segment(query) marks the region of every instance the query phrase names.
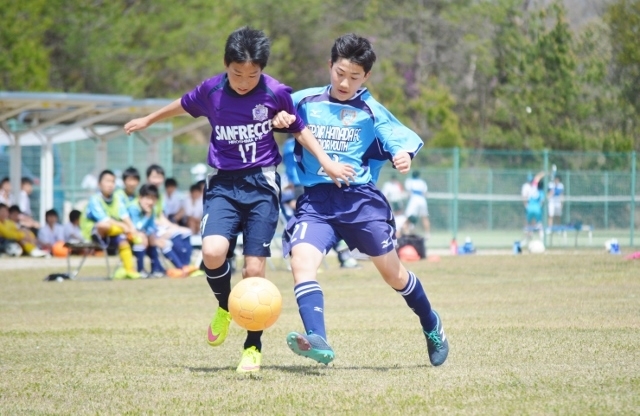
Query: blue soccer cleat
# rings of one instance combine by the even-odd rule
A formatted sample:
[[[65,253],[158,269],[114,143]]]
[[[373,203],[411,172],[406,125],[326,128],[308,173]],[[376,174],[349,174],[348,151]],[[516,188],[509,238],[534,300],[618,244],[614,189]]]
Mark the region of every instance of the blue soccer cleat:
[[[446,360],[448,355],[449,349],[448,341],[444,332],[440,317],[434,309],[433,312],[438,320],[435,328],[429,332],[423,329],[427,344],[430,361],[433,366],[438,366],[443,364]]]
[[[292,332],[287,335],[287,343],[290,349],[295,353],[301,356],[309,358],[319,363],[327,365],[335,358],[334,352],[326,340],[319,335],[315,334],[304,335],[296,332]]]

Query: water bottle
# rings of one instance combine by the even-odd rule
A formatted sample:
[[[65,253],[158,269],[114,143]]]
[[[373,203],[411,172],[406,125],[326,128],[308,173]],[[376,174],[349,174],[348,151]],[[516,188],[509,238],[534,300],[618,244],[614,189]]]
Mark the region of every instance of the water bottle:
[[[513,247],[513,254],[521,254],[522,251],[520,241],[515,241]]]

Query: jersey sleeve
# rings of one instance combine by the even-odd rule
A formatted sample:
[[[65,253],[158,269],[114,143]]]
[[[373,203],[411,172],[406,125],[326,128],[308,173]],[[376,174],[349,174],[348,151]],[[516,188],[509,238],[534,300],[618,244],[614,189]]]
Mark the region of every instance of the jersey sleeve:
[[[407,152],[413,158],[423,145],[422,139],[414,132],[405,126],[383,106],[375,101],[369,104],[373,110],[375,119],[374,124],[375,133],[381,144],[384,150],[394,156],[403,151]]]
[[[274,131],[282,133],[289,133],[289,134],[301,132],[306,126],[304,121],[297,111],[291,94],[292,90],[290,87],[282,85],[282,88],[279,88],[276,95],[279,107],[278,112],[283,111],[296,116],[296,120],[288,128],[280,129],[274,129]]]
[[[99,195],[95,195],[89,199],[86,209],[86,215],[89,220],[96,222],[100,222],[105,220],[109,218],[109,217],[103,206],[98,199],[102,197]]]
[[[181,99],[181,105],[185,111],[195,118],[205,116],[209,113],[206,97],[209,89],[207,81],[205,81],[193,90],[183,95]]]

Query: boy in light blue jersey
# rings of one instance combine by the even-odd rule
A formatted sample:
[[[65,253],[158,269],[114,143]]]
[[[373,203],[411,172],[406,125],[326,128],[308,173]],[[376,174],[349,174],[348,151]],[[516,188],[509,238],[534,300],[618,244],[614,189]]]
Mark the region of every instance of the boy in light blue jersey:
[[[323,293],[316,279],[316,274],[324,256],[337,240],[344,239],[351,249],[356,249],[369,256],[386,282],[400,294],[419,318],[426,341],[430,362],[435,366],[443,364],[447,357],[449,348],[439,316],[432,308],[420,281],[400,263],[395,247],[395,229],[393,215],[388,202],[374,184],[373,179],[377,178],[384,159],[390,160],[399,172],[406,173],[410,170],[412,158],[423,145],[422,140],[413,132],[404,126],[384,107],[376,101],[362,85],[369,77],[376,58],[370,42],[366,39],[350,33],[337,39],[332,47],[330,64],[331,86],[307,89],[293,94],[294,106],[332,160],[353,166],[355,178],[348,187],[335,187],[316,159],[298,144],[294,149],[299,178],[306,190],[299,199],[294,217],[289,222],[283,238],[284,255],[290,255],[295,286],[294,290],[305,332],[288,334],[287,343],[294,353],[328,365],[334,358],[334,352],[328,343],[325,330]],[[274,126],[282,128],[295,119],[289,114],[282,112],[274,120]]]
[[[145,184],[140,188],[138,197],[131,202],[128,207],[128,211],[132,222],[137,231],[139,231],[144,237],[133,243],[133,252],[137,261],[137,268],[142,277],[160,277],[165,275],[163,271],[161,275],[154,265],[159,262],[158,258],[156,235],[157,229],[154,209],[159,197],[159,192],[157,187],[152,184]],[[185,277],[185,265],[176,251],[170,245],[167,250],[163,250],[165,255],[177,268],[166,271],[168,277]],[[150,275],[144,268],[144,262],[145,252],[150,253],[152,269]]]

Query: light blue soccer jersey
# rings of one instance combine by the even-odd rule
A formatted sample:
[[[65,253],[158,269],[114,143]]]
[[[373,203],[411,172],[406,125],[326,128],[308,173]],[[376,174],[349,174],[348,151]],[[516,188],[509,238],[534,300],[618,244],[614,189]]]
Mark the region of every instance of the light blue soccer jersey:
[[[418,135],[403,125],[384,107],[373,98],[366,88],[360,89],[353,98],[347,101],[339,101],[330,97],[330,85],[298,91],[292,95],[297,111],[326,152],[333,160],[351,165],[356,173],[354,184],[365,184],[372,181],[376,181],[384,160],[390,160],[401,151],[406,151],[413,157],[424,144]],[[293,153],[296,157],[298,174],[301,184],[305,186],[311,186],[324,183],[332,183],[331,178],[325,174],[316,158],[297,142]]]
[[[111,199],[107,201],[99,191],[89,199],[85,212],[86,218],[93,222],[100,222],[110,218],[119,221],[129,216],[123,200],[115,192],[112,196]]]
[[[151,214],[147,215],[144,214],[141,209],[137,199],[133,199],[135,200],[128,206],[128,211],[132,222],[136,230],[140,231],[148,235],[154,234],[156,230],[154,215]]]

